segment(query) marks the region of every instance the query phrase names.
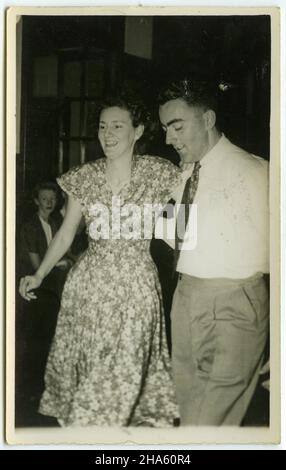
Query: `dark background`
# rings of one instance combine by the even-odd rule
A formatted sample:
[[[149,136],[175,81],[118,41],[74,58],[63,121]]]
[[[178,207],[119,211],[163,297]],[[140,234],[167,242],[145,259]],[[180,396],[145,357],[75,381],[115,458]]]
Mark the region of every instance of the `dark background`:
[[[21,120],[19,152],[16,156],[17,164],[17,234],[34,209],[31,200],[31,191],[35,184],[42,180],[54,180],[56,176],[73,166],[102,156],[97,137],[96,111],[98,102],[107,95],[125,88],[134,90],[142,94],[157,119],[157,107],[156,100],[159,88],[168,80],[191,73],[197,76],[206,76],[218,82],[223,81],[231,85],[229,91],[221,94],[218,119],[222,130],[231,141],[251,152],[269,160],[270,77],[270,16],[165,16],[152,17],[96,16],[22,16]],[[42,372],[56,317],[52,315],[50,325],[46,320],[50,310],[49,302],[54,302],[52,308],[55,313],[59,302],[46,295],[40,308],[43,321],[40,322],[36,312],[31,314],[36,316],[28,333],[30,344],[28,356],[23,355],[20,346],[17,353],[17,387],[18,405],[16,409],[16,421],[18,425],[41,425],[50,424],[48,420],[37,415],[36,408],[42,384],[37,383],[32,394],[32,389]],[[157,241],[152,243],[152,253],[159,270],[163,290],[169,341],[169,311],[176,280],[171,281],[171,253],[163,243]],[[266,425],[268,421],[268,395],[259,387],[244,423],[252,425]],[[162,156],[177,164],[178,158],[175,152],[164,144],[164,134],[159,131],[149,142],[145,152]],[[22,315],[24,307],[18,298],[17,319],[19,344],[23,343]],[[33,357],[41,355],[38,366],[33,372]],[[26,380],[28,368],[34,373]],[[16,271],[20,273],[21,267],[17,266]],[[34,397],[32,405],[29,395]],[[125,34],[129,26],[129,35]],[[36,335],[38,340],[33,344]]]
[[[157,113],[156,97],[160,86],[168,79],[193,73],[217,80],[223,80],[232,84],[232,88],[221,96],[219,119],[223,131],[236,144],[265,158],[269,158],[270,72],[270,16],[206,16],[132,17],[134,33],[125,40],[126,17],[121,17],[24,16],[22,30],[22,78],[20,151],[17,157],[18,204],[23,208],[23,202],[36,182],[42,179],[54,179],[58,174],[79,163],[97,158],[101,155],[97,139],[96,106],[102,97],[125,87],[137,90]],[[146,59],[126,53],[129,43],[138,41],[138,34],[143,44],[151,37],[151,59]],[[175,153],[164,144],[163,135],[159,133],[146,150],[153,154],[159,154],[176,161]],[[148,28],[144,27],[144,22],[152,21]]]

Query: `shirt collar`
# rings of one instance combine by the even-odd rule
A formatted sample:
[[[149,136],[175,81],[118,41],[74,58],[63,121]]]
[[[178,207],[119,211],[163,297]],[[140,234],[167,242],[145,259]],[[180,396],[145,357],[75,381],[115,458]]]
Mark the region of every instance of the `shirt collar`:
[[[46,222],[38,213],[39,220],[40,218],[41,223],[47,226],[50,226],[49,222]]]
[[[221,155],[224,150],[225,146],[229,141],[228,140],[222,132],[222,134],[220,138],[216,144],[208,151],[200,161],[201,165],[204,166],[208,164],[212,161],[213,161],[215,157]]]
[[[216,157],[222,154],[225,150],[226,145],[230,142],[229,141],[223,133],[222,134],[218,141],[207,153],[200,161],[201,166],[205,167],[207,165],[213,161],[215,162],[216,161]],[[186,179],[192,174],[194,168],[194,164],[195,163],[191,164],[189,168],[184,171],[183,172],[183,178]]]

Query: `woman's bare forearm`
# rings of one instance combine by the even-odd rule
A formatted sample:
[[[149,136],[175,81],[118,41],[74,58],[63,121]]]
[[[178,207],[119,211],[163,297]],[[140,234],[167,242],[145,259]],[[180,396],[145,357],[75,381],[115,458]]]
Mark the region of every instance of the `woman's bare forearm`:
[[[72,197],[69,196],[66,214],[63,222],[60,228],[51,242],[45,256],[36,272],[34,276],[33,283],[39,286],[42,280],[53,268],[62,257],[63,257],[70,247],[76,233],[77,228],[82,216],[82,209],[80,203]],[[27,291],[27,287],[25,283],[25,289],[23,286],[23,291],[26,295]],[[29,281],[31,285],[31,279]],[[26,282],[24,278],[24,282]]]
[[[44,258],[41,264],[35,274],[42,278],[46,277],[47,275],[64,255],[67,252],[71,245],[73,240],[73,235],[68,234],[64,232],[64,231],[60,229],[55,236],[51,242]]]
[[[29,252],[29,255],[30,261],[34,270],[36,271],[39,267],[41,263],[41,261],[40,257],[38,253],[35,253]]]

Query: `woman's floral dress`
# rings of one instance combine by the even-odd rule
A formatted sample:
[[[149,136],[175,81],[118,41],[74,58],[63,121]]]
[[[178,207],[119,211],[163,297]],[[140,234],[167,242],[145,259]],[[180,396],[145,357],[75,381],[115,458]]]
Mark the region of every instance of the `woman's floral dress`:
[[[45,390],[42,397],[39,411],[43,414],[56,417],[62,426],[113,425],[127,426],[146,425],[159,427],[172,426],[174,418],[178,416],[167,348],[160,286],[156,268],[149,252],[151,238],[128,237],[128,218],[133,203],[143,211],[152,203],[167,204],[173,190],[180,182],[180,171],[174,165],[159,157],[141,156],[134,159],[130,181],[115,198],[106,180],[106,159],[101,159],[70,170],[58,179],[59,184],[65,192],[80,202],[89,237],[89,247],[70,271],[64,288],[55,336],[51,348],[45,374]],[[109,224],[117,218],[118,212],[122,211],[121,226],[125,224],[125,236],[120,238],[116,230],[108,237],[102,228],[112,206],[114,210],[109,219]],[[155,222],[151,219],[151,232]],[[100,207],[104,208],[99,219]],[[140,222],[136,231],[140,230]]]

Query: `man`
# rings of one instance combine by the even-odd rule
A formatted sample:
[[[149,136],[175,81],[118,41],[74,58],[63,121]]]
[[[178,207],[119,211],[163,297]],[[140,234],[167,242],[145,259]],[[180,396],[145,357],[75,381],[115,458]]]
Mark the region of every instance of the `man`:
[[[216,93],[207,83],[184,80],[173,84],[160,95],[159,119],[166,134],[166,143],[172,145],[179,154],[183,168],[189,166],[185,174],[186,184],[181,189],[181,196],[177,200],[184,204],[195,203],[197,210],[197,242],[195,248],[189,250],[183,237],[177,235],[175,254],[179,279],[172,306],[172,357],[175,383],[182,425],[240,425],[255,390],[264,357],[264,351],[268,333],[269,309],[268,289],[263,274],[268,272],[269,257],[268,252],[268,165],[266,161],[250,154],[230,142],[220,131],[216,124]]]

